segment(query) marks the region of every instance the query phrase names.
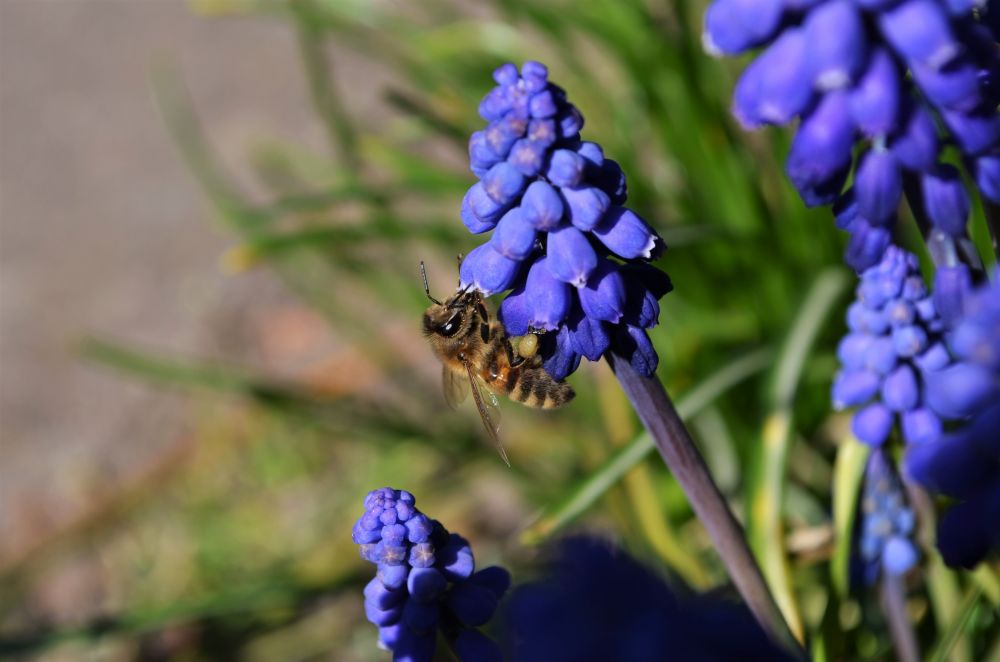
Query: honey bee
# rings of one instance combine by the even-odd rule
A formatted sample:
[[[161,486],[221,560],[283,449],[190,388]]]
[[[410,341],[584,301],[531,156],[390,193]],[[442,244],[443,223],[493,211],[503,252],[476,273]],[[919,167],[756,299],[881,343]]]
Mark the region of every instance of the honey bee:
[[[442,303],[430,294],[424,265],[421,261],[420,268],[426,296],[433,303],[423,314],[423,331],[443,366],[443,385],[446,402],[452,407],[458,406],[471,392],[484,426],[503,460],[511,465],[499,437],[499,410],[496,395],[506,396],[529,407],[547,409],[560,407],[576,396],[571,386],[554,378],[544,370],[538,351],[538,337],[533,332],[514,340],[518,343],[516,351],[501,321],[491,321],[481,291],[465,287]]]

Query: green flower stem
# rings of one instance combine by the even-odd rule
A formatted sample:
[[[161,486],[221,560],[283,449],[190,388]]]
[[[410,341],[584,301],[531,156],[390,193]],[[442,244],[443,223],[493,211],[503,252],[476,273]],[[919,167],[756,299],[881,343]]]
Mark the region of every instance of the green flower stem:
[[[665,463],[682,487],[694,511],[707,530],[735,585],[759,623],[774,640],[805,656],[784,619],[749,548],[744,531],[729,509],[724,497],[712,478],[702,457],[659,379],[644,377],[636,372],[625,358],[609,353],[608,361],[642,422],[650,434]]]

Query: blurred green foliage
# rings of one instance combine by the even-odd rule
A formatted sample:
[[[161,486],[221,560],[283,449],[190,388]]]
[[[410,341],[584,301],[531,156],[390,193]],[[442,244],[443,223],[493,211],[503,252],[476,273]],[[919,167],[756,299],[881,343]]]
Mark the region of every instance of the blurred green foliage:
[[[388,484],[415,492],[423,509],[471,539],[481,564],[500,561],[525,580],[538,544],[568,526],[602,529],[667,573],[704,590],[727,583],[724,573],[678,487],[658,461],[606,365],[587,365],[571,379],[580,396],[569,411],[543,414],[505,405],[503,434],[514,466],[508,470],[484,442],[473,410],[447,411],[436,384],[438,369],[419,336],[418,318],[425,304],[415,265],[426,260],[437,291],[455,278],[455,257],[478,244],[458,220],[459,201],[472,180],[464,155],[467,136],[482,124],[475,111],[499,62],[540,59],[586,117],[585,138],[599,142],[627,173],[630,205],[657,227],[671,248],[659,263],[675,282],[652,337],[661,357],[659,376],[676,397],[724,491],[746,528],[780,604],[817,659],[888,658],[890,645],[874,594],[848,586],[848,567],[856,490],[863,464],[843,416],[831,414],[828,393],[852,278],[840,262],[844,241],[825,210],[806,210],[782,174],[787,131],[741,132],[727,110],[739,64],[707,58],[700,46],[702,3],[605,0],[585,2],[498,0],[397,3],[351,0],[191,0],[191,10],[222,21],[237,15],[283,22],[297,35],[309,97],[329,144],[308,146],[262,141],[247,156],[270,198],[254,202],[221,170],[176,70],[153,70],[152,86],[166,125],[235,245],[221,263],[235,272],[266,266],[327,322],[330,335],[349,348],[353,363],[334,364],[324,387],[156,353],[93,338],[81,346],[82,356],[135,377],[191,392],[197,425],[165,468],[114,499],[95,518],[1,571],[0,607],[9,617],[32,580],[77,548],[95,550],[113,576],[115,612],[96,623],[5,627],[0,652],[100,651],[131,657],[161,649],[177,659],[308,659],[332,652],[337,659],[384,659],[361,612],[360,590],[372,571],[359,559],[348,534],[367,490]],[[923,572],[910,577],[910,609],[922,648],[944,659],[973,660],[998,651],[995,573],[953,573],[942,566],[927,532]],[[358,109],[351,100],[374,72],[383,84],[378,108]],[[361,370],[366,379],[336,379],[337,370]],[[351,52],[351,67],[335,55]]]

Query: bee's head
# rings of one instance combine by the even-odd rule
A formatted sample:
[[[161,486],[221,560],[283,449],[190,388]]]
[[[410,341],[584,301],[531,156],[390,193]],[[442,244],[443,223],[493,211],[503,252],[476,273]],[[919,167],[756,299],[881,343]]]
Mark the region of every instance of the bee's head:
[[[469,291],[468,287],[464,288],[442,303],[431,295],[423,262],[420,262],[420,268],[426,296],[433,303],[425,312],[423,318],[423,329],[426,336],[441,336],[447,338],[454,337],[471,324],[475,312],[476,296],[475,291]]]

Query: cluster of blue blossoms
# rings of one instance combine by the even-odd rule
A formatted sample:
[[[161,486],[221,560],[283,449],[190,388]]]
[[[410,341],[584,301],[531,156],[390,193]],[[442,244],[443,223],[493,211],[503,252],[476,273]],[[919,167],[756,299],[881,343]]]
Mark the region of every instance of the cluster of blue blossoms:
[[[616,660],[622,662],[653,662],[665,659],[690,660],[787,660],[791,657],[768,638],[746,608],[736,603],[680,594],[685,587],[671,587],[661,578],[609,543],[591,538],[572,538],[562,541],[547,571],[536,581],[516,587],[504,612],[505,637],[510,658],[522,662],[579,662]]]
[[[378,565],[377,575],[364,589],[367,620],[378,626],[380,644],[393,652],[393,659],[411,662],[433,661],[438,631],[442,633],[458,659],[464,662],[500,660],[500,650],[494,642],[476,629],[489,621],[510,584],[510,575],[500,567],[489,567],[476,572],[472,549],[463,538],[446,530],[438,521],[430,519],[416,508],[412,493],[386,487],[370,492],[364,500],[365,512],[353,526],[353,541],[360,545],[362,558]]]
[[[967,424],[947,434],[936,443],[910,447],[904,460],[907,473],[929,490],[958,500],[942,517],[938,526],[938,547],[948,565],[972,568],[991,552],[1000,552],[1000,458],[1000,322],[1000,271],[992,282],[965,296],[963,318],[947,336],[951,352],[962,361],[963,368],[942,373],[941,391],[960,392],[959,405],[970,405],[975,411]]]
[[[943,139],[956,143],[983,196],[1000,203],[1000,117],[998,113],[1000,56],[995,46],[998,10],[992,3],[958,0],[715,0],[706,13],[703,40],[709,53],[733,56],[761,46],[767,46],[743,73],[734,91],[733,112],[745,128],[787,124],[798,116],[801,120],[787,160],[787,174],[808,206],[837,203],[851,212],[837,215],[840,227],[852,233],[845,260],[859,272],[877,263],[888,244],[906,173],[919,183],[924,210],[936,229],[945,237],[964,237],[970,202],[958,169],[938,161]],[[843,191],[854,165],[853,148],[858,138],[866,140],[866,148],[858,160],[851,189]]]
[[[874,583],[882,571],[897,576],[904,574],[915,565],[918,559],[918,553],[912,538],[915,522],[914,512],[908,505],[902,483],[885,449],[877,448],[870,454],[866,469],[860,510],[861,522],[858,546],[865,581],[869,584]]]
[[[489,126],[473,134],[469,143],[471,171],[479,178],[462,201],[461,218],[473,234],[494,230],[490,240],[468,253],[460,268],[461,285],[474,287],[487,295],[512,290],[500,306],[499,317],[510,335],[523,335],[531,331],[544,331],[540,351],[546,370],[559,380],[575,371],[583,356],[594,362],[610,349],[627,358],[637,371],[649,377],[659,361],[645,331],[658,322],[659,299],[672,288],[668,277],[648,263],[663,249],[663,241],[640,216],[624,206],[627,195],[625,177],[617,162],[605,157],[599,144],[581,140],[582,114],[567,101],[565,92],[549,81],[545,65],[527,61],[520,70],[508,63],[494,71],[495,88],[480,102],[479,113]]]
[[[898,420],[905,440],[911,444],[931,443],[941,437],[944,418],[954,418],[960,403],[946,401],[960,394],[943,393],[937,386],[942,380],[929,378],[954,363],[943,341],[944,323],[936,308],[934,298],[927,292],[916,256],[896,246],[889,246],[880,263],[863,272],[857,290],[857,300],[848,308],[847,319],[849,332],[840,343],[837,353],[843,367],[834,379],[832,398],[835,408],[865,406],[854,415],[852,428],[857,439],[873,446],[883,446]]]

